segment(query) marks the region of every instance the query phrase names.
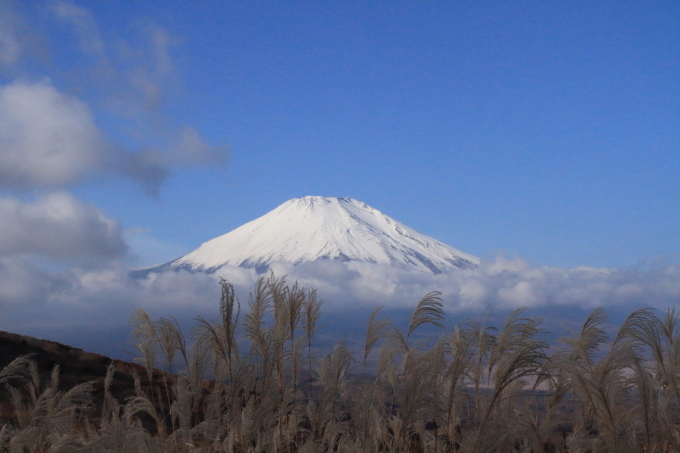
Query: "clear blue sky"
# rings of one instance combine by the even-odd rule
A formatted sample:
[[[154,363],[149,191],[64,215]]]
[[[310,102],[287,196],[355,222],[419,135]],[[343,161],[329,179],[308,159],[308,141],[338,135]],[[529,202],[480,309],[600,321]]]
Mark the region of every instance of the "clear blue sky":
[[[86,167],[70,181],[6,183],[1,194],[27,202],[52,190],[65,191],[80,202],[91,203],[122,227],[127,244],[138,258],[132,265],[148,265],[174,258],[298,196],[318,195],[356,198],[421,231],[466,252],[485,257],[502,250],[537,264],[568,268],[579,266],[628,267],[643,259],[680,254],[680,3],[676,1],[642,2],[186,2],[19,2],[6,4],[5,42],[1,85],[42,83],[87,107],[106,145],[102,145],[103,166]],[[201,165],[190,165],[193,154],[176,152],[176,131],[192,127],[211,156],[199,158]],[[144,151],[166,177],[150,178],[144,165],[125,166],[119,162]],[[125,169],[109,172],[111,164]]]

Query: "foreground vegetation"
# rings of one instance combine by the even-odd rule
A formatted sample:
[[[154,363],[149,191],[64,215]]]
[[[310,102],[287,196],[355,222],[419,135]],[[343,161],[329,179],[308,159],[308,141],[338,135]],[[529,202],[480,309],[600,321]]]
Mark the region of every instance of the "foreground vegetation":
[[[376,311],[369,317],[364,351],[354,359],[343,342],[322,358],[315,357],[314,341],[321,305],[315,291],[272,277],[257,281],[243,317],[232,286],[223,280],[219,322],[198,318],[188,341],[173,318],[154,321],[141,309],[132,314],[132,342],[143,370],[135,379],[135,394],[120,402],[109,391],[116,367],[109,367],[104,384],[103,401],[93,401],[94,383],[82,383],[66,391],[59,390],[59,368],[44,383],[30,358],[20,357],[0,371],[0,382],[9,396],[11,412],[1,415],[9,421],[0,428],[0,452],[435,452],[680,452],[680,314],[672,308],[659,316],[649,309],[635,311],[611,339],[603,328],[607,317],[601,308],[594,311],[575,335],[561,340],[563,347],[550,349],[541,338],[540,320],[524,317],[522,310],[514,311],[499,330],[473,319],[429,339],[415,339],[414,332],[426,323],[443,328],[444,314],[438,292],[425,295],[414,312],[407,330],[401,331]]]

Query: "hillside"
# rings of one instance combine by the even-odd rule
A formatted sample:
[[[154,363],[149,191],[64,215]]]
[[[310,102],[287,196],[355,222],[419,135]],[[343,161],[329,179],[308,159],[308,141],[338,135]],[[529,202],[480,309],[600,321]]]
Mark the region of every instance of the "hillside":
[[[113,359],[97,354],[91,353],[56,342],[0,331],[0,370],[16,358],[28,355],[36,364],[43,386],[48,384],[53,367],[57,364],[60,368],[59,379],[59,390],[66,391],[78,384],[93,381],[95,382],[94,400],[96,405],[100,406],[103,400],[104,379],[109,365],[113,362],[116,368],[111,387],[111,393],[121,402],[135,395],[134,374],[139,374],[143,388],[148,389],[149,385],[144,368],[137,364]],[[8,407],[9,396],[7,392],[0,390],[0,424],[6,420],[6,414],[12,413],[13,409]],[[158,385],[162,379],[158,371],[154,375],[154,385]]]

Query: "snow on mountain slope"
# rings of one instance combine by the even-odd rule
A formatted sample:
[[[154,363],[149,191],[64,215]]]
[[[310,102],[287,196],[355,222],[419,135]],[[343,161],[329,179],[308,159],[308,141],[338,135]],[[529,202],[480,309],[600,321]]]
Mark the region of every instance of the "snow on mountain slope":
[[[477,265],[478,259],[421,233],[391,218],[366,204],[351,198],[339,198],[308,196],[297,199],[292,199],[266,214],[224,235],[208,241],[195,250],[184,256],[158,267],[136,272],[140,276],[148,273],[183,269],[193,272],[213,272],[225,265],[262,269],[275,262],[298,264],[323,259],[391,264],[420,271],[439,273]]]

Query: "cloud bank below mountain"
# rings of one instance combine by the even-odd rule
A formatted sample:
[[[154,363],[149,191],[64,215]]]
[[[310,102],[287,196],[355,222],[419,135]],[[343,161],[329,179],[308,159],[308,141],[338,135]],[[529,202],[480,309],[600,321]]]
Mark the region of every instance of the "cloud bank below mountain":
[[[324,311],[340,313],[383,305],[395,309],[412,309],[424,294],[430,291],[441,291],[447,312],[484,312],[490,310],[501,311],[521,307],[573,306],[587,309],[603,306],[611,310],[636,308],[644,306],[663,308],[676,304],[680,298],[680,264],[656,262],[650,265],[625,269],[595,269],[591,268],[559,269],[532,265],[521,258],[498,255],[494,259],[483,261],[477,268],[436,275],[405,271],[382,265],[325,261],[296,266],[275,264],[271,270],[278,276],[287,276],[288,281],[316,288],[325,302]],[[184,271],[155,274],[139,281],[128,277],[129,268],[121,265],[95,270],[72,269],[52,270],[38,266],[20,257],[0,257],[0,329],[17,331],[57,326],[124,326],[132,309],[141,306],[157,316],[174,316],[188,320],[197,315],[213,317],[217,315],[219,299],[218,277],[222,277],[234,284],[245,311],[249,292],[259,276],[254,270],[235,267],[222,268],[216,275],[194,274]]]

